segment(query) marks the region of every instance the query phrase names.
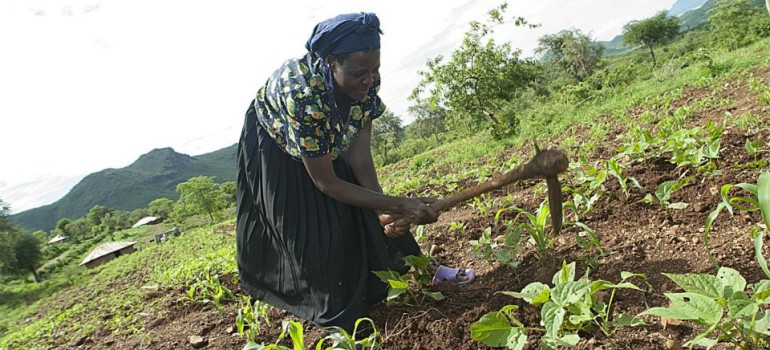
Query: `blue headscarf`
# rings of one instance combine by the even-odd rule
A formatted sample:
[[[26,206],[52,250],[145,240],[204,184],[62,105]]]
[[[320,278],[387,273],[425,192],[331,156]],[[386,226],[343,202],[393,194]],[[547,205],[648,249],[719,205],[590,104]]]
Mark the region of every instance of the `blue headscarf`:
[[[317,57],[323,59],[329,54],[338,55],[359,51],[379,49],[381,29],[378,17],[373,13],[359,12],[361,13],[342,14],[319,23],[315,27],[305,46],[307,50]],[[336,124],[340,119],[334,99],[334,79],[326,63],[322,61],[321,65],[326,87],[326,93],[330,104],[332,125]]]
[[[315,27],[312,34],[305,45],[306,49],[318,57],[323,58],[329,54],[338,55],[358,51],[380,49],[380,36],[381,32],[379,18],[373,13],[362,13],[342,14],[319,23]]]

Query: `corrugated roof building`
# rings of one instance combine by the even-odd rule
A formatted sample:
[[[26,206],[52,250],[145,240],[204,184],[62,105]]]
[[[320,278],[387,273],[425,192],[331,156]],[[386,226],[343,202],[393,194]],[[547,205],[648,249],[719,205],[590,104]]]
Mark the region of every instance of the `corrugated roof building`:
[[[120,256],[120,255],[133,253],[135,249],[134,245],[138,242],[132,241],[125,242],[110,242],[104,243],[95,248],[83,261],[80,266],[84,265],[89,268],[93,268],[103,263],[111,260]]]

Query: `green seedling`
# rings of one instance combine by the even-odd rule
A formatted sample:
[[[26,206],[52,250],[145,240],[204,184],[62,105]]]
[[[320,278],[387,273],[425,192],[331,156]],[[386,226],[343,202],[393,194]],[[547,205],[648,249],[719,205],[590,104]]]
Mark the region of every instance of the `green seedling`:
[[[267,326],[270,326],[270,321],[267,312],[271,307],[269,304],[259,301],[252,302],[250,296],[243,296],[244,305],[240,309],[236,318],[236,324],[239,335],[243,337],[245,333],[247,341],[253,341],[260,335],[262,321],[263,319]]]
[[[653,198],[653,195],[648,193],[644,198],[639,201],[651,205],[655,203],[655,198],[663,208],[670,209],[683,209],[687,207],[687,203],[680,202],[674,203],[670,203],[671,196],[678,190],[688,184],[692,177],[680,177],[679,179],[666,181],[658,185]]]
[[[380,349],[380,334],[377,330],[373,321],[368,318],[359,318],[355,323],[353,333],[349,334],[343,329],[339,327],[333,327],[337,332],[323,338],[317,343],[315,349],[318,350],[359,350],[368,349],[372,350],[376,349]],[[356,336],[359,330],[359,327],[362,322],[368,322],[372,330],[370,334],[364,338],[357,340]],[[331,346],[324,347],[324,343],[329,342],[333,342]]]
[[[383,283],[388,284],[388,294],[386,300],[387,305],[421,305],[427,297],[439,301],[444,299],[443,293],[437,292],[431,292],[428,288],[431,282],[432,274],[427,266],[430,262],[430,256],[410,256],[403,257],[406,265],[412,268],[409,272],[403,275],[398,272],[390,270],[386,271],[372,271]]]
[[[720,192],[722,200],[712,212],[708,215],[705,226],[704,235],[704,242],[710,260],[715,266],[719,266],[713,257],[709,246],[710,232],[715,221],[722,211],[726,209],[732,216],[734,208],[740,211],[751,212],[760,210],[764,221],[765,231],[770,219],[770,172],[765,172],[760,175],[756,184],[744,183],[734,184],[726,184],[722,186]],[[735,187],[741,189],[749,193],[749,196],[730,196],[730,190]]]
[[[302,326],[299,322],[283,320],[282,323],[282,330],[278,338],[275,343],[267,345],[259,344],[253,341],[249,341],[244,347],[243,350],[304,350],[304,331]],[[292,341],[292,347],[287,347],[277,344],[286,337],[287,332]]]
[[[730,344],[739,349],[757,349],[770,347],[770,311],[767,307],[770,303],[770,280],[762,280],[752,285],[747,285],[746,281],[737,270],[722,266],[716,275],[704,274],[664,274],[683,289],[683,293],[664,293],[671,303],[670,307],[656,307],[645,311],[638,315],[654,315],[671,319],[686,320],[708,328],[683,345],[690,347],[703,346],[708,349],[720,343]]]
[[[591,211],[600,198],[599,194],[595,193],[589,195],[576,188],[567,186],[563,186],[562,191],[571,194],[572,199],[563,203],[563,207],[571,209],[574,216],[574,222],[579,222],[581,218]]]
[[[541,309],[541,328],[526,327],[512,315],[518,307],[514,305],[509,305],[496,312],[488,313],[471,326],[471,338],[487,345],[495,347],[504,346],[510,349],[523,349],[526,345],[529,331],[541,332],[540,349],[553,349],[576,346],[580,339],[579,332],[597,327],[611,340],[614,333],[618,328],[626,326],[636,326],[644,324],[639,318],[620,313],[616,318],[611,318],[612,303],[617,289],[642,290],[626,280],[635,277],[646,279],[644,275],[621,272],[621,282],[617,284],[602,280],[591,281],[586,275],[576,280],[575,262],[568,264],[564,262],[561,270],[554,275],[552,280],[553,288],[539,282],[530,283],[519,292],[498,292],[521,299]],[[606,294],[605,290],[612,290],[606,302],[601,298]]]
[[[629,188],[629,180],[630,182],[630,186],[633,188],[641,189],[641,187],[637,180],[633,177],[624,177],[622,174],[622,168],[616,161],[612,160],[608,160],[607,163],[608,173],[613,176],[617,179],[622,190],[627,199],[630,194],[631,188]]]
[[[521,249],[519,245],[521,238],[520,228],[511,220],[505,221],[505,231],[503,237],[502,243],[495,239],[491,238],[492,227],[487,227],[483,232],[481,237],[477,240],[471,240],[470,243],[474,250],[475,256],[489,261],[493,259],[497,260],[501,264],[514,269],[518,267],[521,261]]]
[[[536,250],[535,255],[538,259],[544,258],[552,244],[550,236],[546,230],[550,213],[550,210],[546,202],[542,202],[537,210],[534,214],[529,212],[524,209],[516,207],[511,207],[515,210],[519,212],[514,221],[519,222],[519,217],[524,216],[526,220],[518,225],[529,234],[534,244]]]

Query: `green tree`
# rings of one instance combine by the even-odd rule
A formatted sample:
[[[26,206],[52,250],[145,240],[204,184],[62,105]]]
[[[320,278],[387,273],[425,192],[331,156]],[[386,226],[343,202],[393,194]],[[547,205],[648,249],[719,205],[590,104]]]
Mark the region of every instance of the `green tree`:
[[[708,23],[709,27],[710,39],[715,46],[734,49],[748,45],[764,37],[770,36],[770,20],[762,7],[761,1],[755,0],[743,0],[725,1],[723,0],[714,8],[709,11]]]
[[[66,224],[65,229],[70,235],[74,242],[79,242],[92,236],[93,232],[91,229],[91,225],[87,219],[83,218],[80,218],[69,222]]]
[[[414,119],[412,123],[405,128],[407,137],[412,137],[423,138],[434,137],[436,142],[440,142],[439,134],[446,131],[445,121],[447,117],[447,113],[445,109],[438,106],[431,106],[425,103],[418,103],[408,108],[408,112]]]
[[[70,237],[71,235],[67,230],[66,228],[68,224],[72,222],[72,219],[68,218],[65,217],[58,220],[55,226],[54,231],[54,235],[60,235],[64,237]]]
[[[36,271],[42,256],[40,240],[33,234],[28,232],[19,234],[15,239],[13,246],[13,252],[15,256],[15,265],[10,266],[9,272],[16,275],[20,275],[26,272],[32,273],[35,282],[39,282],[40,280]]]
[[[213,178],[208,176],[199,176],[191,178],[186,182],[178,184],[176,190],[181,194],[174,211],[176,217],[180,220],[193,215],[202,214],[207,214],[213,224],[216,218],[220,216],[222,211],[227,205],[218,189],[217,185],[213,182]]]
[[[94,205],[89,211],[86,216],[86,219],[90,225],[91,229],[94,234],[101,232],[103,232],[101,226],[103,218],[108,214],[113,212],[114,210],[110,208],[100,205]]]
[[[632,21],[626,24],[623,28],[623,43],[633,45],[644,45],[649,49],[653,62],[653,66],[657,65],[654,51],[654,47],[664,45],[674,39],[679,32],[679,19],[676,17],[668,17],[666,11],[661,11],[655,16],[639,21]]]
[[[0,270],[5,270],[7,265],[15,265],[15,256],[13,252],[13,240],[17,231],[17,229],[7,218],[10,212],[10,206],[1,199],[0,200]]]
[[[100,228],[100,232],[110,233],[110,238],[114,232],[130,228],[132,224],[129,217],[129,212],[118,210],[116,210],[105,214],[101,221]]]
[[[219,184],[219,189],[226,203],[226,207],[234,206],[236,202],[237,185],[235,181],[230,181]]]
[[[542,55],[543,59],[559,68],[578,81],[582,81],[588,77],[599,67],[604,49],[603,45],[595,41],[588,35],[584,34],[579,30],[564,30],[554,34],[544,35],[538,39],[539,44],[534,53]]]
[[[538,75],[538,69],[533,61],[520,59],[521,51],[512,49],[510,43],[498,44],[490,37],[493,32],[493,26],[504,23],[503,14],[507,8],[507,4],[503,4],[489,12],[489,20],[485,23],[474,21],[470,23],[471,29],[465,35],[460,48],[453,51],[449,60],[445,61],[441,55],[427,61],[427,70],[419,72],[421,80],[410,97],[419,103],[423,100],[431,106],[443,106],[451,111],[447,122],[450,129],[472,131],[486,118],[494,127],[506,121],[501,121],[496,114],[501,104],[515,98],[532,85]],[[514,18],[515,26],[530,26],[524,18]]]
[[[395,149],[403,139],[404,135],[404,130],[401,119],[393,113],[387,111],[372,122],[372,126],[371,147],[380,158],[384,164],[389,164],[388,151],[390,149]]]
[[[173,209],[175,203],[171,199],[165,198],[159,198],[150,202],[148,206],[148,210],[151,215],[164,218],[167,218]]]

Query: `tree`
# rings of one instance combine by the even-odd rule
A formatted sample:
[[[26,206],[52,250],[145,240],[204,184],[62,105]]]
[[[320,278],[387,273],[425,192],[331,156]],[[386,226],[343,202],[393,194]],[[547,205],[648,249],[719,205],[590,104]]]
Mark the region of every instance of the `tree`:
[[[760,1],[754,0],[736,0],[732,1],[720,1],[718,5],[709,11],[708,23],[709,27],[710,38],[715,46],[724,47],[730,49],[734,49],[748,45],[764,37],[770,36],[770,21],[764,10]]]
[[[150,213],[150,215],[159,217],[163,218],[167,218],[168,216],[174,208],[174,201],[164,197],[165,198],[159,198],[152,201],[147,207],[147,209]]]
[[[502,122],[496,115],[498,107],[502,102],[510,101],[518,96],[535,81],[538,71],[534,62],[518,58],[522,51],[512,49],[510,43],[498,44],[490,37],[493,32],[493,26],[504,23],[503,14],[507,8],[507,4],[503,4],[489,12],[489,19],[487,23],[471,22],[471,30],[465,34],[461,47],[455,50],[448,61],[444,61],[444,57],[440,55],[428,60],[426,71],[419,72],[421,80],[410,97],[420,103],[422,99],[431,106],[442,106],[450,110],[449,128],[458,129],[467,128],[471,130],[479,121],[486,119],[495,127]],[[514,25],[536,27],[527,23],[524,18],[514,18]]]
[[[26,232],[22,232],[13,224],[7,218],[10,212],[10,206],[0,199],[0,271],[9,274],[16,275],[20,275],[24,272],[31,272],[36,282],[40,280],[36,272],[36,269],[41,257],[40,242],[33,233]]]
[[[388,150],[397,147],[403,139],[404,135],[404,130],[400,118],[388,110],[372,122],[371,148],[381,157],[383,164],[388,164],[389,160],[388,155]]]
[[[221,210],[226,208],[226,204],[212,177],[204,176],[192,177],[186,182],[178,184],[176,190],[181,194],[174,211],[178,219],[183,219],[190,216],[198,214],[208,214],[212,223],[215,222],[215,215],[218,217]]]
[[[65,229],[70,235],[74,242],[79,242],[92,236],[93,233],[91,229],[91,226],[87,219],[83,218],[79,218],[70,222],[66,224]]]
[[[623,44],[637,45],[641,44],[646,46],[649,50],[653,61],[653,66],[657,65],[654,51],[654,47],[666,44],[672,40],[679,32],[679,19],[676,17],[668,17],[666,11],[660,11],[656,16],[639,21],[632,21],[626,24],[623,28]]]
[[[535,53],[540,54],[546,62],[549,62],[563,70],[578,81],[582,81],[592,74],[599,65],[604,49],[603,45],[597,42],[592,40],[590,36],[584,34],[579,30],[563,30],[556,34],[544,35],[538,39],[539,45],[535,50]]]
[[[90,225],[92,233],[96,234],[103,231],[102,226],[102,221],[106,215],[113,212],[114,210],[101,205],[94,205],[89,211],[86,216],[86,219]]]
[[[413,116],[414,120],[410,125],[406,127],[406,132],[408,136],[412,134],[417,137],[422,138],[433,136],[438,144],[439,141],[440,143],[439,134],[446,130],[445,121],[447,117],[447,113],[445,109],[437,106],[431,106],[425,103],[418,103],[408,108],[409,114]]]
[[[67,229],[67,225],[72,222],[72,219],[68,218],[65,217],[58,220],[55,226],[54,231],[54,235],[60,235],[64,237],[70,237],[71,235]]]
[[[9,271],[13,274],[20,275],[25,272],[29,272],[33,275],[35,282],[39,282],[40,280],[36,270],[39,265],[42,256],[41,249],[41,242],[31,233],[20,233],[14,241],[13,248],[13,252],[15,256],[15,264],[10,267]]]
[[[226,207],[234,206],[236,202],[237,190],[237,185],[235,181],[229,181],[220,184],[219,189],[226,203]]]
[[[10,206],[0,199],[0,270],[6,270],[6,266],[11,265],[15,265],[15,256],[13,252],[13,240],[17,231],[17,229],[7,218],[10,212]]]

